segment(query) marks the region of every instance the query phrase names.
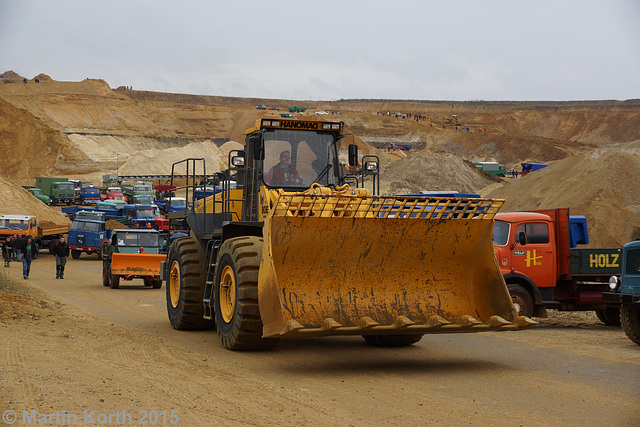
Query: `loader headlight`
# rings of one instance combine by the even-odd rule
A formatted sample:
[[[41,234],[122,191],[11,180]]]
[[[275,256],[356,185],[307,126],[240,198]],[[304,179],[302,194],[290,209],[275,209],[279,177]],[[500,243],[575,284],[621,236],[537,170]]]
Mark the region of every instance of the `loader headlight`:
[[[244,166],[245,162],[245,158],[241,156],[235,156],[233,157],[232,158],[232,162],[233,166],[238,167]]]
[[[378,168],[378,163],[375,161],[367,161],[364,166],[365,170],[371,172],[373,172],[377,170]]]
[[[612,276],[609,280],[609,286],[612,291],[615,291],[619,288],[620,282],[619,278],[616,276]]]

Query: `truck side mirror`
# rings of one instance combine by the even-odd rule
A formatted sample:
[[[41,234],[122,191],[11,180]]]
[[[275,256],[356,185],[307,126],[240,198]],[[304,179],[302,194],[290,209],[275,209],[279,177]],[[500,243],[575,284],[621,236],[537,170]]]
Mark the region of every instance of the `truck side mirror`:
[[[356,144],[350,144],[348,147],[348,158],[349,166],[353,167],[358,165],[358,148]]]
[[[527,243],[527,237],[525,232],[520,232],[518,236],[518,241],[520,245],[526,245]]]

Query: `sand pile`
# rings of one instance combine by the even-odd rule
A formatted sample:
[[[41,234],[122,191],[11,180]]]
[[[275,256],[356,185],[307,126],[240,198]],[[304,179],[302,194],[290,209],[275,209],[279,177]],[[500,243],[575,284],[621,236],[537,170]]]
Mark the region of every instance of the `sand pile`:
[[[36,216],[41,225],[48,224],[70,224],[69,220],[65,215],[46,205],[32,195],[20,186],[11,180],[0,177],[0,199],[2,202],[0,209],[0,214],[7,214],[30,215]]]
[[[243,145],[236,142],[230,141],[226,143],[219,148],[212,141],[203,141],[205,142],[191,143],[182,147],[175,147],[162,150],[144,150],[129,155],[124,163],[120,165],[119,174],[122,175],[171,174],[171,164],[189,158],[204,158],[206,163],[207,173],[211,173],[219,171],[227,167],[228,154],[230,150],[237,149],[242,149]]]
[[[457,191],[461,193],[476,193],[481,189],[500,180],[478,170],[473,164],[453,154],[435,154],[424,152],[415,152],[397,161],[382,164],[380,176],[381,188],[380,193],[384,195],[414,193],[421,191]]]
[[[507,201],[501,211],[510,211],[570,207],[572,215],[586,215],[590,238],[590,247],[618,247],[631,240],[632,226],[640,226],[640,194],[637,190],[637,179],[640,175],[640,148],[618,148],[608,147],[569,157],[540,170],[521,178],[509,180],[503,185],[487,187],[480,192],[485,197],[503,198]]]

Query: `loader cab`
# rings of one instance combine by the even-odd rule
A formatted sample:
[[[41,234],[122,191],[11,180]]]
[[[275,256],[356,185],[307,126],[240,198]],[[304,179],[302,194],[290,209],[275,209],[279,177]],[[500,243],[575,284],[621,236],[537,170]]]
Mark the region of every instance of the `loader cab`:
[[[342,123],[335,123],[335,129],[322,130],[323,122],[304,122],[280,120],[263,120],[261,129],[247,136],[251,143],[247,145],[249,159],[253,160],[253,165],[249,165],[256,175],[258,186],[265,186],[271,189],[277,189],[281,188],[290,191],[304,191],[315,183],[325,186],[337,186],[342,184],[341,170],[339,166],[337,142],[340,136],[339,131],[342,127]]]

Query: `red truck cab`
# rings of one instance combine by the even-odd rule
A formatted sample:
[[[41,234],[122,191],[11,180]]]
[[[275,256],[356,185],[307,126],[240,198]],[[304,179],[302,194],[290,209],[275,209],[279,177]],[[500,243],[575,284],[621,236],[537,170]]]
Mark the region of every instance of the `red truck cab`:
[[[589,244],[586,228],[586,219],[581,216],[569,216],[569,208],[561,208],[526,212],[497,213],[495,217],[494,238],[494,246],[496,258],[516,308],[520,315],[546,317],[546,307],[565,311],[594,310],[600,319],[607,324],[617,324],[615,309],[603,302],[601,293],[608,290],[608,278],[621,270],[620,248],[612,249],[576,249],[577,244]]]

